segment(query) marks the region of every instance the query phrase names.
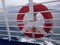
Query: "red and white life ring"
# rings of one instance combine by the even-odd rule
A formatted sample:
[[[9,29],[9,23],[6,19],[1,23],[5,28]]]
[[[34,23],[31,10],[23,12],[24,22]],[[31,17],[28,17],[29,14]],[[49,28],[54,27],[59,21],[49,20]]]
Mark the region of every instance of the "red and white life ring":
[[[28,13],[29,12],[29,6],[24,6],[20,9],[19,14],[18,13],[17,20],[23,20],[24,19],[25,14],[20,14],[20,13]],[[34,8],[34,12],[40,12],[40,11],[48,11],[48,8],[45,5],[42,5],[42,4],[37,4],[32,7]],[[49,33],[50,32],[51,28],[44,28],[46,26],[49,27],[49,26],[52,27],[53,26],[53,23],[46,23],[45,21],[43,28],[46,33]],[[53,19],[51,12],[44,12],[44,13],[41,13],[44,18],[44,19]],[[40,31],[39,30],[36,30],[37,33],[34,34],[34,38],[40,38],[44,36],[44,34],[40,34]],[[25,33],[24,33],[27,36],[32,38],[33,37],[33,34],[28,32],[32,32],[31,31],[27,29],[25,30]],[[18,24],[19,28],[22,31],[23,28],[24,28],[25,25],[24,24]],[[36,13],[35,15],[38,14]],[[26,33],[27,31],[28,33]],[[23,27],[20,27],[23,26]],[[19,22],[19,21],[18,22]],[[21,21],[20,22],[21,22]],[[50,22],[50,21],[49,22]],[[38,34],[39,33],[39,34]]]

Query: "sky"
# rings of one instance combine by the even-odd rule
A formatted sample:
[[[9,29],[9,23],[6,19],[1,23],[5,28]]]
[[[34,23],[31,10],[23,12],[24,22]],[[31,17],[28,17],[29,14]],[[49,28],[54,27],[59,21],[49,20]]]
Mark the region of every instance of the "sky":
[[[5,0],[5,3],[7,4],[4,4],[8,7],[9,6],[14,6],[23,5],[27,4],[29,0]],[[33,0],[33,2],[40,3],[41,2],[45,2],[52,1],[54,0]],[[1,0],[0,1],[0,9],[2,6]]]

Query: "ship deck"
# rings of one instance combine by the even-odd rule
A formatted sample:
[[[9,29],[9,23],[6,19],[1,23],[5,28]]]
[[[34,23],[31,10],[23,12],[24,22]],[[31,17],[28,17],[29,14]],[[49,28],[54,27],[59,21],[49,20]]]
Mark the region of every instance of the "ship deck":
[[[0,39],[0,45],[41,45],[39,44],[29,43],[25,42],[21,42],[11,41]]]

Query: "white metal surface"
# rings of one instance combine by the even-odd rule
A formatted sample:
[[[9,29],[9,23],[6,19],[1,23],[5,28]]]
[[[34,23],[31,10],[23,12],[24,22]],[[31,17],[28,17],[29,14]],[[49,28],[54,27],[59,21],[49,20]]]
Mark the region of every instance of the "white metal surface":
[[[9,41],[11,40],[10,31],[9,26],[8,19],[7,15],[8,17],[8,13],[6,12],[5,5],[5,0],[2,0],[3,11],[5,19],[6,20],[8,21],[5,21],[7,29],[7,30]]]

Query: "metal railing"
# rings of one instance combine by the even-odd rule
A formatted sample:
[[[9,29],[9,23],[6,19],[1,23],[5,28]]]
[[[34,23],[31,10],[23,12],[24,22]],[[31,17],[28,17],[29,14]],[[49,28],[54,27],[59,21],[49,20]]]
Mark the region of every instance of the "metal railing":
[[[17,37],[17,38],[22,38],[23,36],[18,36],[18,35],[11,35],[11,33],[25,33],[23,31],[13,31],[13,30],[10,30],[10,28],[9,27],[18,27],[18,26],[15,25],[14,26],[12,25],[11,26],[9,25],[9,21],[12,22],[16,21],[16,20],[8,20],[8,17],[7,17],[8,14],[16,14],[16,13],[8,13],[8,12],[6,12],[6,10],[7,8],[5,7],[5,1],[4,0],[2,0],[2,4],[3,4],[3,12],[2,12],[4,14],[5,20],[0,20],[0,22],[5,21],[6,27],[7,29],[6,30],[0,30],[0,32],[7,32],[7,34],[0,34],[0,36],[8,36],[8,40],[11,41],[11,37]],[[49,41],[49,40],[54,42],[59,42],[60,45],[60,41],[59,40],[54,40],[54,39],[52,39],[49,37],[49,38],[47,37],[47,39],[46,38],[43,38],[41,39],[41,38],[39,38],[40,40],[48,40]],[[49,10],[49,11],[40,11],[40,13],[45,13],[45,12],[60,12],[60,10],[52,10],[52,11]],[[57,33],[55,33],[52,31],[51,33],[47,34],[52,36],[54,35],[54,36],[60,36],[60,34]],[[56,1],[50,1],[50,2],[42,2],[41,4],[54,3],[54,2],[60,2],[59,0]],[[60,26],[47,27],[47,26],[44,26],[44,28],[59,28],[60,29]],[[56,19],[45,19],[43,20],[44,22],[45,20],[51,20],[54,21],[54,20],[60,20],[60,18],[56,18]],[[33,9],[32,12],[29,12],[29,14],[32,14],[33,15],[33,13],[38,13],[38,12],[33,12]],[[22,21],[22,22],[19,23],[28,22],[26,20],[25,21],[22,21],[22,20],[17,20],[17,21]],[[19,13],[19,14],[25,14],[25,13]],[[43,26],[39,26],[41,29]],[[19,26],[19,27],[24,27],[24,26]],[[1,26],[1,27],[5,27],[5,26]],[[20,7],[20,6],[17,6],[17,7]],[[33,4],[34,6],[35,4]],[[14,6],[15,8],[16,6]],[[28,32],[25,32],[28,33]],[[30,5],[31,6],[31,5]],[[12,8],[12,7],[11,7]],[[39,20],[38,20],[39,21]],[[29,26],[28,26],[29,27]],[[32,33],[32,32],[31,33]],[[52,32],[53,32],[53,33]],[[44,33],[43,33],[44,34]]]

